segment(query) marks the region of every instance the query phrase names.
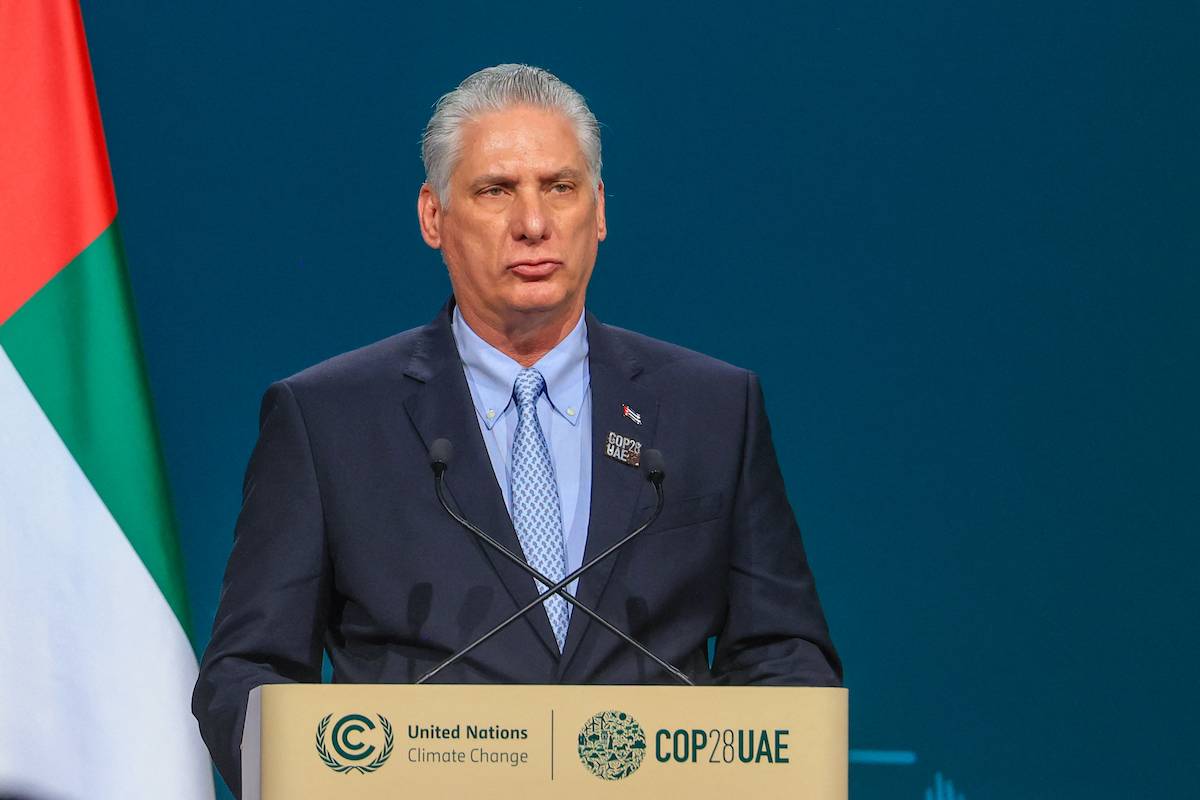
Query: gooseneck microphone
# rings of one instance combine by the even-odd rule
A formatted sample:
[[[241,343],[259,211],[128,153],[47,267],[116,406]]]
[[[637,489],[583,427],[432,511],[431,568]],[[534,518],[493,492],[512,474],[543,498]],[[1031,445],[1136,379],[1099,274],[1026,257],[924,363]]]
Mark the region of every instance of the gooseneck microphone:
[[[450,441],[445,438],[440,438],[432,442],[428,452],[430,465],[436,478],[439,482],[444,473],[453,454],[453,447]]]
[[[551,587],[532,601],[476,640],[451,656],[417,680],[417,684],[425,683],[446,667],[458,660],[556,593],[574,606],[656,663],[685,685],[695,685],[682,671],[665,661],[565,590],[571,582],[620,548],[651,525],[660,514],[664,503],[662,487],[665,471],[662,454],[656,450],[646,450],[641,455],[641,464],[645,477],[654,486],[656,494],[656,506],[649,519],[621,540],[555,584],[522,558],[464,518],[450,507],[444,496],[443,477],[453,453],[452,445],[446,438],[434,440],[429,449],[430,465],[435,477],[435,492],[442,507],[455,521],[517,565],[543,585]]]

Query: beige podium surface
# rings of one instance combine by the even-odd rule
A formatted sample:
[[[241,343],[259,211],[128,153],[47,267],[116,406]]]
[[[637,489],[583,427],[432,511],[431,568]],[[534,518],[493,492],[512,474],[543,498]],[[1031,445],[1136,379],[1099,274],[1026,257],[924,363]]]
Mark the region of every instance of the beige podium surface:
[[[256,688],[251,694],[243,740],[243,795],[246,800],[446,798],[643,798],[728,798],[745,789],[756,797],[843,800],[848,796],[848,695],[845,689],[790,687],[374,685],[273,685]]]

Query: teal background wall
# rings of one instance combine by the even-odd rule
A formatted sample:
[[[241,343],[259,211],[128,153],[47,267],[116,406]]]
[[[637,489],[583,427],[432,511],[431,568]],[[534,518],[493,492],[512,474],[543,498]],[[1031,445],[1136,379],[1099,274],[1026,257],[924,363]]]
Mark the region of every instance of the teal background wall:
[[[854,798],[938,798],[990,799],[1180,797],[1194,793],[1197,637],[1198,353],[1200,7],[1194,2],[887,2],[691,4],[557,3],[349,4],[86,0],[83,4],[148,362],[183,538],[198,649],[207,639],[256,425],[258,397],[269,382],[331,355],[429,320],[449,290],[438,255],[420,243],[413,208],[422,175],[416,142],[434,99],[476,68],[505,60],[542,64],[584,92],[603,124],[610,237],[602,246],[589,304],[602,319],[708,352],[761,373],[786,476],[852,690],[852,747],[859,752],[850,773]]]

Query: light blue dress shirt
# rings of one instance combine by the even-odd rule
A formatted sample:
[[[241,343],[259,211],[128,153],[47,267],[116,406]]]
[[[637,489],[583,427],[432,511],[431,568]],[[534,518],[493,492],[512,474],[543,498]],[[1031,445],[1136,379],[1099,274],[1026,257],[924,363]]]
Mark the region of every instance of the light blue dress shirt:
[[[591,473],[591,406],[587,332],[583,314],[577,324],[563,340],[533,365],[545,378],[546,390],[537,401],[538,420],[549,447],[560,501],[568,573],[582,565],[590,515]],[[489,457],[511,517],[511,498],[510,459],[517,418],[513,387],[521,365],[480,338],[467,324],[456,307],[454,311],[452,329]],[[567,589],[574,594],[576,580]]]

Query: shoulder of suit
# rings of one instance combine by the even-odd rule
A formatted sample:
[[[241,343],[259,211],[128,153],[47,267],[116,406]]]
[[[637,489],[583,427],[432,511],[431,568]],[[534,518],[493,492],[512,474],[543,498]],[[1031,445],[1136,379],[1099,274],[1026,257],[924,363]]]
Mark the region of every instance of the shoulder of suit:
[[[304,392],[331,389],[339,391],[355,387],[364,388],[397,384],[402,381],[406,369],[421,343],[427,340],[431,325],[411,329],[322,361],[282,380],[292,389]],[[651,381],[666,380],[744,383],[750,373],[745,369],[697,351],[620,327],[604,324],[604,331],[639,368],[641,379]]]
[[[705,380],[733,380],[744,381],[749,374],[748,370],[694,350],[636,332],[605,324],[605,329],[638,364],[645,378],[687,375],[692,375]]]

